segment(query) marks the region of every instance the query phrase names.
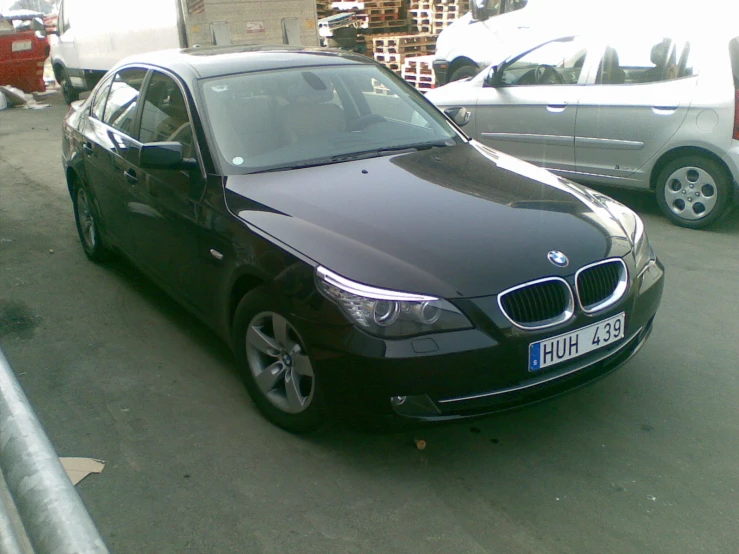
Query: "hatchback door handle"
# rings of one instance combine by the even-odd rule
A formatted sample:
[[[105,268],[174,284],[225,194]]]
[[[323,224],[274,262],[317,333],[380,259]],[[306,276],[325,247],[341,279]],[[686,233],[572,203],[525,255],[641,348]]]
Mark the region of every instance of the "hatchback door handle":
[[[126,180],[129,184],[134,185],[138,183],[138,179],[136,176],[135,171],[131,170],[128,170],[124,172],[124,176]]]
[[[660,115],[669,115],[677,111],[678,106],[653,106],[652,110],[655,114]]]
[[[552,113],[560,113],[565,111],[567,107],[567,103],[563,103],[561,104],[551,104],[547,105],[547,110]]]

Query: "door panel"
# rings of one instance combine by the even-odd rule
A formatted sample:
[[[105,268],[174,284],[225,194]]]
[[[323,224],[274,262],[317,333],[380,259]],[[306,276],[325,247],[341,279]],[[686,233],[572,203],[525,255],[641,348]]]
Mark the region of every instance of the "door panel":
[[[641,172],[646,164],[663,149],[682,124],[688,113],[697,83],[693,69],[691,42],[647,33],[620,38],[600,46],[598,67],[591,84],[586,85],[581,92],[576,127],[575,143],[577,171],[588,175],[596,181],[618,184],[632,183],[646,185],[649,177]]]
[[[478,100],[475,124],[480,140],[487,145],[540,166],[555,169],[574,169],[574,136],[577,104],[574,92],[567,86],[536,86],[524,87],[482,88]]]
[[[204,182],[199,170],[187,171],[172,169],[141,168],[138,162],[127,169],[135,175],[130,176],[127,192],[127,208],[133,232],[137,260],[176,294],[197,310],[200,285],[198,254],[200,203]],[[140,128],[137,160],[140,156],[141,143],[171,141],[183,143],[186,158],[194,157],[193,133],[184,98],[178,85],[168,76],[155,71],[150,78],[144,98]]]
[[[690,78],[677,81],[628,85],[596,85],[584,87],[581,92],[577,118],[575,148],[577,171],[614,178],[628,178],[640,170],[669,140],[681,126],[688,112],[697,79]]]
[[[479,93],[475,120],[478,137],[487,145],[549,169],[571,171],[575,168],[574,136],[577,111],[577,98],[587,74],[588,43],[583,39],[576,37],[565,37],[558,40],[547,42],[507,62],[494,77],[494,86],[485,86]]]

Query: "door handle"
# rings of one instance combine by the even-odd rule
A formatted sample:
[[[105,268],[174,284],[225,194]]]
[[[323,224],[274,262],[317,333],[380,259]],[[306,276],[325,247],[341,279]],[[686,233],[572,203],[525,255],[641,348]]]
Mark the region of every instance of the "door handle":
[[[677,111],[678,106],[653,106],[652,110],[655,114],[660,115],[669,115]]]
[[[88,155],[92,155],[93,153],[93,149],[90,143],[84,143],[83,145],[83,149],[86,154]]]
[[[138,183],[138,179],[134,170],[128,170],[123,173],[124,177],[129,184],[134,185]]]
[[[567,103],[562,103],[560,104],[551,104],[547,105],[547,110],[552,113],[561,113],[565,111],[567,107]]]

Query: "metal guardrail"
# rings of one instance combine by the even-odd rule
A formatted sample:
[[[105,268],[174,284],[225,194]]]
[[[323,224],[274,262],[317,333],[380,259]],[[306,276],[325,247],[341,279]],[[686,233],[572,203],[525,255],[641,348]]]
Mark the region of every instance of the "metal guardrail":
[[[108,549],[61,465],[58,457],[31,407],[6,358],[0,349],[0,552],[8,554],[108,554]]]

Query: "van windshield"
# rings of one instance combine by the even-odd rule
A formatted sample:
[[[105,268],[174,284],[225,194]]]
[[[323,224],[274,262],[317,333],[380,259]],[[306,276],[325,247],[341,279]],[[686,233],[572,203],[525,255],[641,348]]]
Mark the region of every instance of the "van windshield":
[[[238,174],[280,170],[342,162],[360,156],[373,157],[408,148],[423,148],[452,145],[465,140],[432,105],[393,76],[373,65],[297,68],[232,75],[204,80],[200,84],[207,117],[225,173]]]

